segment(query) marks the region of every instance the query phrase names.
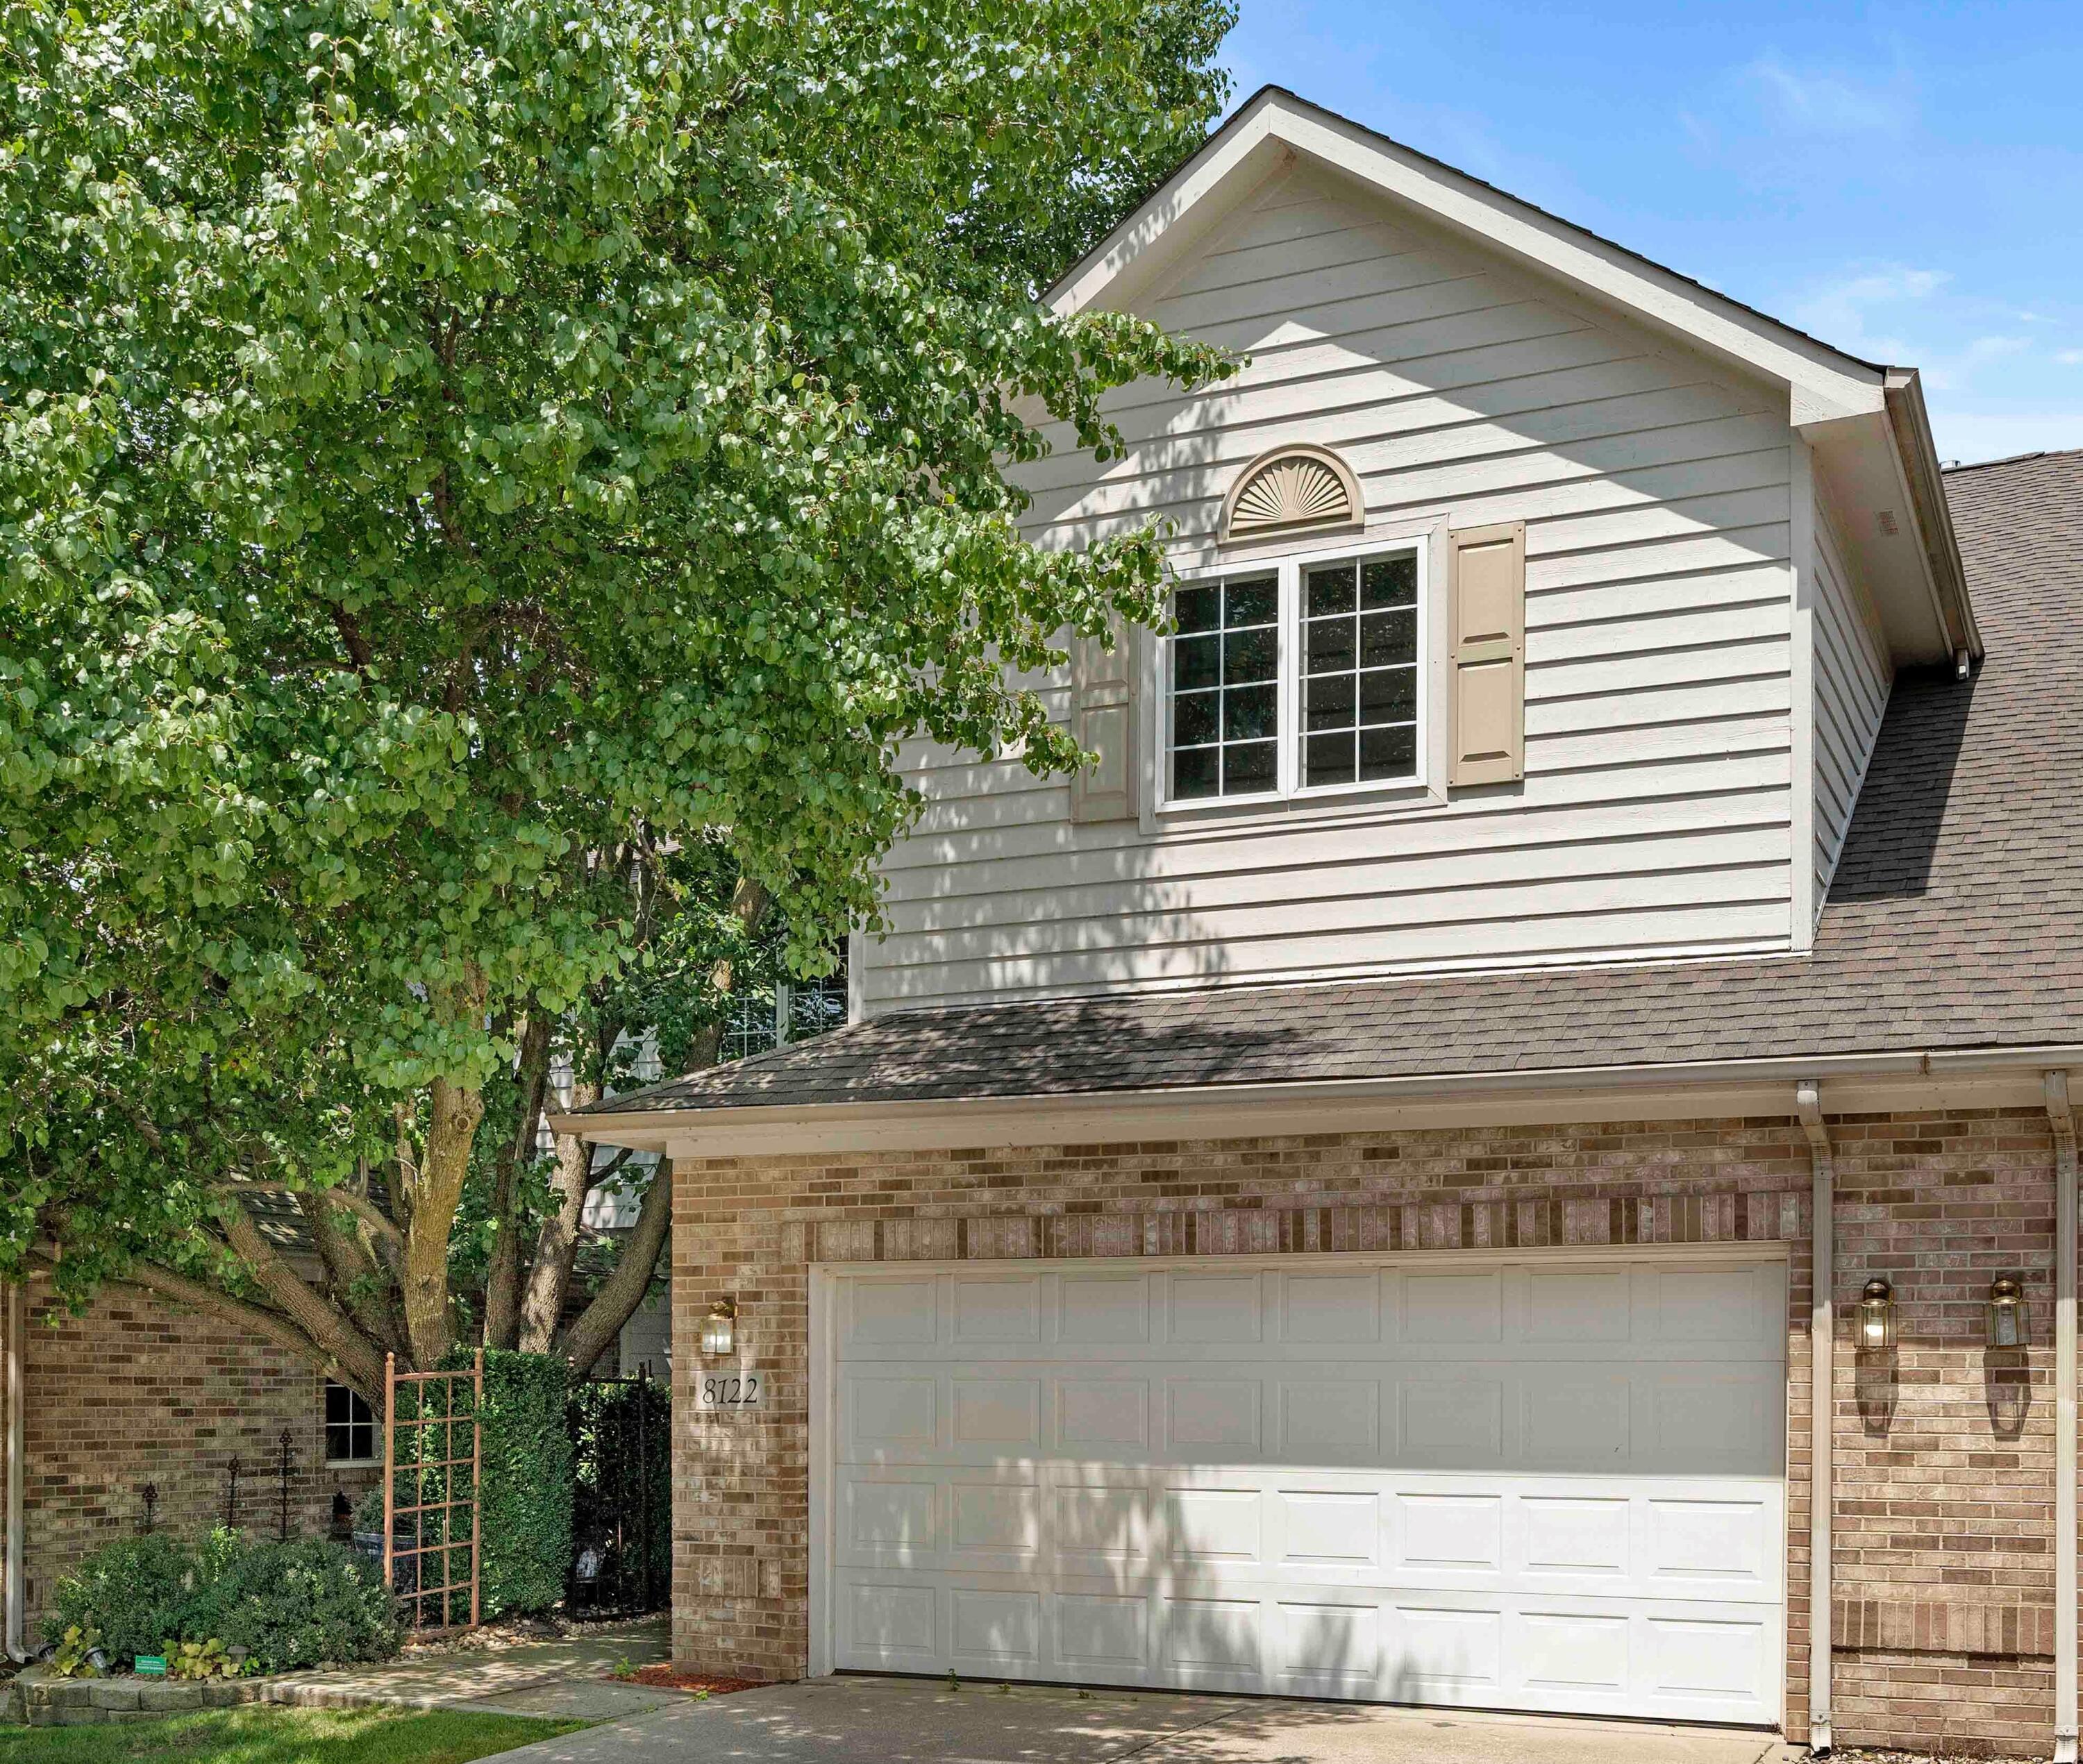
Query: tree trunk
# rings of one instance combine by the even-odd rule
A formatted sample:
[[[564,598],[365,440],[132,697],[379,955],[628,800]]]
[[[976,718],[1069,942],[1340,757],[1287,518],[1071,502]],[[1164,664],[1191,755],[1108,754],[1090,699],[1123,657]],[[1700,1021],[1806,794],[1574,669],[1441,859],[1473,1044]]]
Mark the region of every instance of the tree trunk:
[[[592,1147],[574,1134],[561,1133],[556,1137],[556,1162],[551,1180],[555,1205],[541,1226],[521,1308],[519,1344],[523,1352],[551,1352],[575,1259],[585,1203],[590,1185]],[[571,1108],[579,1108],[598,1099],[599,1086],[574,1077]]]
[[[406,1233],[403,1292],[407,1331],[415,1366],[425,1370],[438,1366],[453,1344],[448,1267],[450,1238],[469,1167],[474,1136],[484,1108],[480,1089],[437,1078],[430,1087],[431,1116],[425,1151],[414,1182]]]
[[[518,1171],[531,1154],[547,1085],[551,1050],[551,1021],[549,1014],[532,1001],[522,1038],[517,1071],[518,1115],[512,1136],[501,1149],[494,1177],[492,1205],[496,1234],[486,1282],[484,1339],[487,1347],[513,1349],[519,1340],[522,1272]]]

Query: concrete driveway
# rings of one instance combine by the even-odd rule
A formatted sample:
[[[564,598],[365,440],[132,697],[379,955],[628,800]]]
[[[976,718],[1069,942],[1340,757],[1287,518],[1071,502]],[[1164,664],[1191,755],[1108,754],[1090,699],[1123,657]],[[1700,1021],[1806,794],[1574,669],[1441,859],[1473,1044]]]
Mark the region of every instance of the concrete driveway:
[[[848,1677],[766,1688],[695,1703],[503,1753],[501,1764],[1101,1764],[1133,1758],[1135,1764],[1777,1764],[1806,1753],[1758,1732],[1215,1696],[965,1685],[954,1691],[934,1681]]]

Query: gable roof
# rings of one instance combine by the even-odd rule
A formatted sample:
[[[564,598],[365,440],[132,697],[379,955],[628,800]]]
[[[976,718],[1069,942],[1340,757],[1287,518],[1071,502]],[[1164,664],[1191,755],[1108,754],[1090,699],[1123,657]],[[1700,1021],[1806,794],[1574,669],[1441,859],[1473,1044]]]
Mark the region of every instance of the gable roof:
[[[1224,213],[1289,154],[1307,154],[1464,232],[1475,234],[1631,310],[1663,319],[1716,352],[1783,379],[1806,368],[1818,416],[1878,411],[1888,366],[1865,361],[1616,242],[1278,85],[1268,82],[1243,103],[1154,193],[1058,280],[1043,298],[1058,313],[1078,312],[1147,275],[1137,271],[1158,255],[1168,234],[1184,243],[1196,209],[1213,208],[1196,234]],[[1675,294],[1699,310],[1681,315],[1663,297]],[[1743,340],[1711,323],[1716,317],[1733,326]]]
[[[588,1133],[623,1143],[689,1110],[712,1122],[737,1113],[986,1101],[1249,1090],[1255,1096],[1336,1082],[1638,1074],[1724,1063],[1819,1065],[1881,1056],[1923,1070],[1946,1056],[2083,1063],[2083,457],[2080,451],[2029,456],[1949,472],[1945,483],[1970,577],[1992,635],[1988,659],[1967,682],[1939,669],[1899,674],[1810,956],[1801,957],[1417,977],[1326,985],[1236,988],[891,1013],[805,1043],[602,1102],[576,1119]]]
[[[1047,293],[1046,302],[1063,314],[1100,306],[1128,307],[1288,163],[1305,158],[1382,197],[1684,346],[1786,388],[1788,420],[1815,447],[1819,477],[1854,518],[1847,525],[1867,566],[1899,662],[1979,656],[1982,643],[1946,512],[1919,378],[1914,369],[1867,362],[1672,269],[1278,86],[1266,85],[1244,102],[1170,178]],[[1908,520],[1874,521],[1882,510]]]

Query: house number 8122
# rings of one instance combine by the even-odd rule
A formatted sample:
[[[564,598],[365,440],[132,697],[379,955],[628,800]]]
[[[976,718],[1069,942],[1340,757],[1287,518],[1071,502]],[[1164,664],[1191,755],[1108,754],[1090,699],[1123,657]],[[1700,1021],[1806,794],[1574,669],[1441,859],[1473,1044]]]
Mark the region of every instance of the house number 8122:
[[[704,1374],[699,1381],[698,1407],[703,1409],[740,1409],[763,1406],[764,1376],[754,1371],[728,1374]]]

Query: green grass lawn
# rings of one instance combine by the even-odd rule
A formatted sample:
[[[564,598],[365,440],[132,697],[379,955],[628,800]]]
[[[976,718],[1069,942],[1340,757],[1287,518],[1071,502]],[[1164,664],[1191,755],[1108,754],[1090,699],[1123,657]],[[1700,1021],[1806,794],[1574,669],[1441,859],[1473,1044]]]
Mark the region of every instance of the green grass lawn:
[[[27,1728],[0,1724],[0,1764],[460,1764],[576,1730],[591,1724],[446,1711],[309,1710],[263,1705],[251,1705],[152,1721],[66,1728]]]

